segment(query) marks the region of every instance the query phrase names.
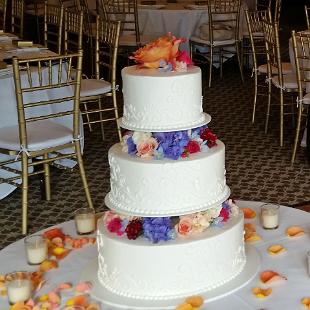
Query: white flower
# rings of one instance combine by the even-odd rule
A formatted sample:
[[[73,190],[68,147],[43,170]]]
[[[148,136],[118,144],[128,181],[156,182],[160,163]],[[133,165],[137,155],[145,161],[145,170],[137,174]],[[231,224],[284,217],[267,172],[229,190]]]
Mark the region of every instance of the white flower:
[[[181,61],[176,61],[176,64],[175,71],[180,72],[187,72],[187,64],[185,62]]]
[[[134,132],[132,137],[133,141],[136,145],[138,145],[142,143],[150,138],[151,138],[151,133],[149,132]]]
[[[128,149],[127,140],[130,136],[131,135],[126,135],[128,134],[124,135],[121,143],[122,149],[123,152],[128,153]]]
[[[239,213],[239,207],[231,200],[233,199],[229,199],[227,202],[231,209],[232,216],[237,216]]]
[[[208,210],[207,211],[209,216],[214,219],[215,218],[217,218],[220,214],[222,207],[223,206],[219,206],[219,207],[212,208]]]

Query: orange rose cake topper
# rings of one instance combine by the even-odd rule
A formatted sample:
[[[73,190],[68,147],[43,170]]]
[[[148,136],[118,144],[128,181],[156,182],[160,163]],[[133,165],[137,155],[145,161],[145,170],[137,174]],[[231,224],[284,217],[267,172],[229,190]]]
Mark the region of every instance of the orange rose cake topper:
[[[192,61],[186,51],[179,51],[179,45],[187,40],[183,38],[177,38],[169,33],[165,36],[161,37],[154,41],[137,50],[130,58],[136,62],[140,68],[148,68],[159,69],[162,71],[174,71],[183,72],[187,70],[187,66],[193,64]]]

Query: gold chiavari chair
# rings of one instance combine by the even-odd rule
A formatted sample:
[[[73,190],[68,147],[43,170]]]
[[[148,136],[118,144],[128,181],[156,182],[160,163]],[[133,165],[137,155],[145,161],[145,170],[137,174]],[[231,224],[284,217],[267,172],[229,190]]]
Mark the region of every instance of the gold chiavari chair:
[[[293,44],[294,56],[296,67],[296,72],[298,88],[298,96],[297,100],[298,104],[298,111],[296,129],[295,138],[291,160],[291,163],[294,163],[296,155],[297,149],[298,144],[300,139],[300,132],[302,115],[306,117],[309,112],[310,98],[310,92],[309,94],[310,86],[310,37],[309,33],[295,33],[295,31],[292,31],[292,40]],[[308,91],[308,93],[305,92]]]
[[[257,10],[270,10],[273,22],[277,22],[279,25],[281,13],[282,0],[258,0],[257,3]]]
[[[10,32],[16,35],[20,38],[22,39],[24,35],[24,0],[12,0],[11,3],[11,21]]]
[[[242,81],[243,83],[243,76],[241,58],[242,60],[241,41],[241,37],[239,31],[240,12],[241,4],[240,0],[230,0],[226,1],[218,0],[208,1],[208,15],[209,21],[205,28],[201,28],[201,37],[195,36],[191,37],[189,41],[190,45],[190,53],[192,58],[196,55],[203,57],[209,64],[209,87],[211,87],[212,74],[213,64],[215,63],[214,56],[219,56],[220,74],[222,79],[222,68],[223,60],[229,58],[233,52],[226,48],[234,47],[238,62]],[[200,52],[198,48],[206,48],[208,52]]]
[[[44,10],[44,46],[48,48],[52,51],[58,54],[61,54],[62,50],[63,21],[64,9],[63,5],[54,5],[48,4],[48,1],[45,1]]]
[[[276,22],[271,23],[267,21],[263,21],[263,27],[266,47],[267,63],[267,68],[268,96],[268,101],[266,117],[265,129],[265,133],[267,133],[270,114],[271,100],[272,97],[280,103],[278,103],[280,110],[280,146],[283,147],[283,139],[284,117],[286,115],[293,114],[293,112],[285,112],[284,109],[285,107],[290,105],[292,109],[294,105],[293,101],[289,102],[285,101],[284,95],[296,93],[298,89],[296,75],[292,73],[290,74],[283,74],[283,70],[282,66],[279,36],[278,23]],[[279,99],[273,96],[272,87],[275,87],[279,92]],[[276,75],[272,74],[277,71]]]
[[[82,79],[81,84],[81,102],[85,107],[82,113],[85,117],[84,124],[89,126],[90,130],[92,130],[91,124],[100,123],[102,136],[104,139],[103,123],[109,121],[115,121],[117,128],[120,141],[122,140],[121,131],[118,122],[118,117],[119,119],[116,91],[117,91],[116,78],[116,72],[118,49],[120,30],[121,23],[110,21],[108,23],[98,16],[96,18],[96,34],[95,69],[95,79]],[[107,107],[108,103],[110,97],[112,100],[112,105]]]
[[[121,21],[121,32],[119,40],[119,47],[125,50],[131,51],[136,49],[154,40],[156,38],[153,36],[140,35],[137,3],[137,0],[99,0],[99,12],[101,12],[105,15],[101,17],[109,21]]]
[[[17,174],[17,176],[4,179],[0,179],[0,183],[8,183],[17,186],[16,180],[21,179],[22,197],[22,233],[27,234],[28,192],[28,179],[30,175],[44,174],[46,199],[51,200],[49,165],[56,160],[68,158],[76,158],[80,169],[80,173],[87,200],[89,207],[93,208],[92,202],[85,174],[81,152],[80,139],[80,117],[79,104],[82,58],[82,51],[75,54],[43,58],[21,59],[13,57],[13,66],[17,107],[18,125],[1,128],[0,135],[0,152],[17,158],[1,162],[0,168]],[[76,61],[78,74],[76,81],[70,78],[71,64]],[[8,168],[9,164],[17,161],[21,162],[22,171]],[[27,170],[35,167],[39,168],[32,173]],[[21,75],[21,68],[25,68],[25,72]],[[61,151],[70,149],[71,153]],[[65,125],[61,121],[66,121]],[[72,125],[67,126],[68,122]]]
[[[7,0],[0,0],[0,29],[4,31],[6,30],[6,18],[7,4]]]
[[[83,21],[84,15],[82,11],[71,11],[67,9],[65,9],[64,18],[64,53],[67,54],[78,51],[78,50],[82,49],[83,29]]]
[[[304,7],[305,15],[306,19],[307,29],[310,29],[310,25],[309,18],[310,6],[309,8],[306,4]]]

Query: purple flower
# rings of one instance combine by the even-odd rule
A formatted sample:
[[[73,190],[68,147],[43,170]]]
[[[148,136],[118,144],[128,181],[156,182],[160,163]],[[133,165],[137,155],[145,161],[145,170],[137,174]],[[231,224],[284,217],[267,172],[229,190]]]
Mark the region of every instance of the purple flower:
[[[130,138],[129,136],[127,140],[126,143],[127,141],[128,150],[128,154],[132,155],[136,154],[137,151],[135,143],[134,143],[131,135]]]
[[[174,238],[174,230],[172,227],[171,219],[168,217],[159,217],[155,218],[145,217],[147,218],[143,218],[143,234],[145,238],[153,242],[153,243],[157,243],[160,241],[166,241],[171,239]]]

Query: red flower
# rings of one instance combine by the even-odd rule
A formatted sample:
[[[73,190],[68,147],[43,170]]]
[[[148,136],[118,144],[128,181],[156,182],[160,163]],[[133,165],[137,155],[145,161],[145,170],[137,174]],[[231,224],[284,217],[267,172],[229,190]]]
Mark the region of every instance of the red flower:
[[[220,215],[219,216],[223,218],[223,222],[226,222],[229,218],[229,212],[224,208],[222,208],[220,212]]]
[[[119,218],[114,218],[108,223],[107,228],[111,233],[115,233],[120,236],[124,233],[121,230],[122,226],[121,219]]]
[[[55,238],[61,238],[63,240],[65,239],[65,235],[60,228],[55,228],[48,230],[43,233],[43,236],[48,239],[51,240]]]
[[[204,128],[200,134],[200,138],[205,141],[207,141],[207,144],[209,148],[213,148],[212,147],[217,145],[216,143],[217,137],[209,128]]]
[[[125,231],[127,235],[128,239],[133,240],[134,240],[141,234],[142,230],[142,224],[141,220],[136,219],[129,222],[125,230]]]
[[[196,153],[200,151],[200,146],[198,142],[193,140],[191,142],[190,140],[186,148],[189,153],[191,154]]]
[[[180,51],[177,56],[176,59],[178,61],[186,63],[188,65],[193,65],[193,63],[190,57],[186,51]]]

